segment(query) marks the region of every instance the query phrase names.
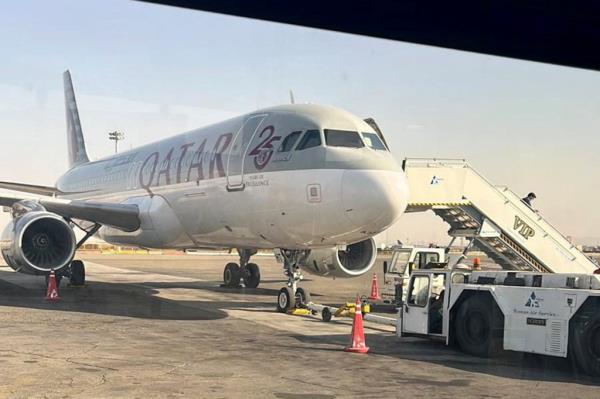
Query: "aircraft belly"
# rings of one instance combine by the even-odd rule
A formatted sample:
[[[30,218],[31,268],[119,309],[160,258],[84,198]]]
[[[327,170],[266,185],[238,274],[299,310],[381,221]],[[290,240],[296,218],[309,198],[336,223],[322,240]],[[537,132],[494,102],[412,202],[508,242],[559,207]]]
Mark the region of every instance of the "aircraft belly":
[[[343,169],[313,169],[306,170],[279,171],[248,174],[244,175],[245,189],[237,191],[228,191],[226,177],[163,187],[152,188],[153,196],[141,195],[118,202],[139,204],[141,212],[142,227],[134,233],[125,233],[116,229],[102,228],[100,234],[107,242],[155,248],[229,247],[270,248],[282,247],[292,249],[306,248],[356,242],[365,238],[365,234],[356,227],[345,213],[342,198]]]
[[[226,243],[230,246],[267,248],[274,247],[301,248],[318,245],[331,245],[339,240],[340,231],[345,232],[353,230],[352,225],[348,222],[339,206],[341,199],[341,179],[343,170],[302,170],[272,172],[249,174],[245,176],[246,187],[242,191],[227,191],[225,181],[214,180],[194,187],[188,187],[185,193],[170,193],[175,197],[171,200],[181,223],[185,230],[197,245],[217,245]],[[310,196],[310,188],[316,189],[317,195]]]

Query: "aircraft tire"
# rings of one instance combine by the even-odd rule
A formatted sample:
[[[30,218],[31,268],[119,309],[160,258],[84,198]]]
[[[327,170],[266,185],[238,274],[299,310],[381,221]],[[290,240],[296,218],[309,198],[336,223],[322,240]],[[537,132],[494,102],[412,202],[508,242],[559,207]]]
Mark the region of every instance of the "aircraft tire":
[[[70,281],[69,281],[72,286],[81,286],[85,285],[85,267],[84,263],[80,260],[72,260],[70,268]]]
[[[248,263],[243,273],[243,278],[244,284],[246,288],[256,288],[259,286],[261,278],[259,266],[253,263]]]
[[[311,298],[310,293],[309,291],[302,288],[298,288],[297,287],[295,299],[296,297],[296,303],[302,305],[306,305],[311,302]]]
[[[282,313],[286,313],[286,312],[294,307],[294,302],[293,304],[294,296],[291,287],[284,287],[279,290],[277,301],[277,310]]]
[[[225,286],[231,288],[235,288],[239,286],[241,276],[241,272],[240,268],[236,263],[230,262],[225,266],[223,274],[223,280]]]
[[[594,314],[587,313],[576,317],[573,321],[569,344],[570,348],[570,353],[574,358],[578,367],[587,374],[594,376],[600,376],[600,314],[596,313]]]
[[[455,319],[455,331],[456,339],[461,349],[466,353],[481,357],[491,357],[499,353],[502,348],[502,344],[503,324],[500,316],[501,312],[488,296],[474,295],[465,300],[460,307]]]

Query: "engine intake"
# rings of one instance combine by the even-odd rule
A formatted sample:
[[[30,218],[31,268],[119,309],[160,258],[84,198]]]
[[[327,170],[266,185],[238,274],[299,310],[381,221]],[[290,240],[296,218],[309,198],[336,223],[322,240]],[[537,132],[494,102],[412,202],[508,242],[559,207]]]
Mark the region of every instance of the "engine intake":
[[[305,260],[300,263],[300,267],[309,273],[324,276],[347,278],[359,276],[369,271],[374,264],[377,254],[377,249],[374,240],[371,238],[366,240],[348,245],[344,251],[338,247],[312,250],[310,254]]]
[[[0,248],[3,257],[8,265],[15,270],[23,273],[41,275],[48,274],[51,270],[58,271],[68,266],[74,257],[76,246],[75,236],[73,230],[66,221],[58,215],[38,209],[20,214],[9,223],[3,231],[0,243]]]

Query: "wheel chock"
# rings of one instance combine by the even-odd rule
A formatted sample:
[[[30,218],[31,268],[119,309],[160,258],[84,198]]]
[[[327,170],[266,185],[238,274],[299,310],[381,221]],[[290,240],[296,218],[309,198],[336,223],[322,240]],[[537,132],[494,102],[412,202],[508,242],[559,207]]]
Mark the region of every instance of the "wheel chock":
[[[306,308],[294,308],[287,311],[287,313],[291,315],[303,316],[310,315],[312,314],[311,310],[310,310]]]

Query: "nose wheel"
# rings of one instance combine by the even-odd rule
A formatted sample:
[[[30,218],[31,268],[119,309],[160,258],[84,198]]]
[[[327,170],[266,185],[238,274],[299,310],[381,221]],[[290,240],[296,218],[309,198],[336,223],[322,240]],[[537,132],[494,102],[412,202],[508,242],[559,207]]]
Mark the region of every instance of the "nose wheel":
[[[284,273],[288,278],[287,286],[280,289],[277,299],[277,311],[284,313],[290,310],[299,307],[303,307],[310,303],[310,293],[306,290],[297,286],[298,282],[302,280],[303,277],[298,265],[301,261],[307,257],[310,252],[309,250],[276,250],[275,254],[278,259],[283,260],[284,266]]]

